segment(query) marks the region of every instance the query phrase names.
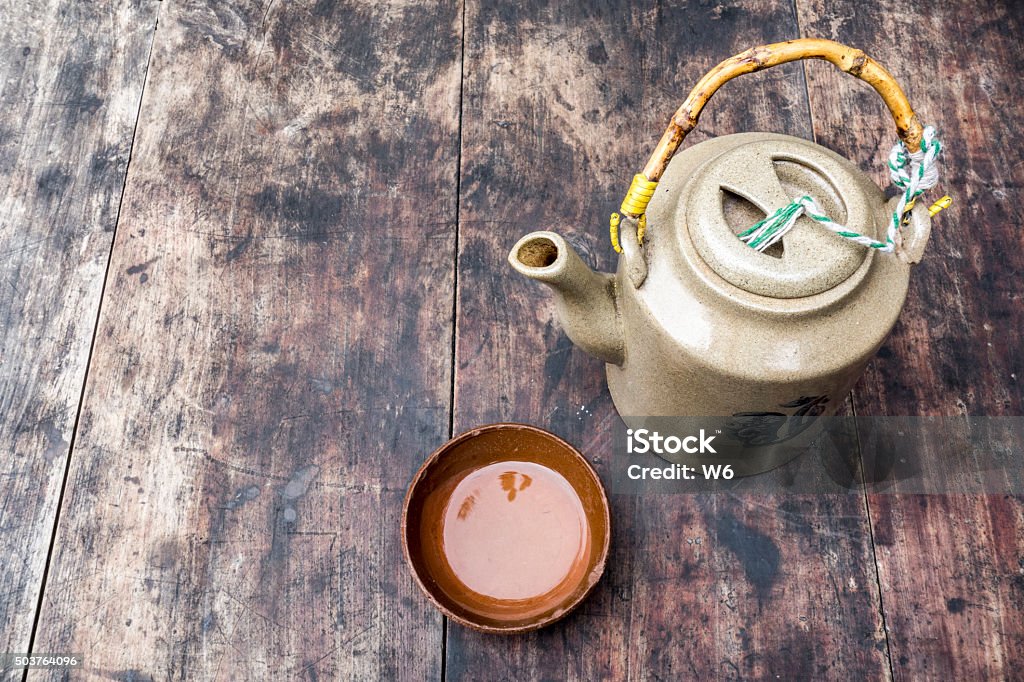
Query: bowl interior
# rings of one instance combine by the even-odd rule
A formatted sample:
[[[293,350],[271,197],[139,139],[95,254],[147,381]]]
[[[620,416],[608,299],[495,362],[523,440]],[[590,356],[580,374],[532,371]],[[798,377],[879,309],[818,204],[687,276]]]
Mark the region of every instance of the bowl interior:
[[[416,474],[407,496],[403,519],[404,542],[409,563],[420,586],[435,605],[458,622],[489,632],[514,632],[534,629],[555,621],[579,603],[601,577],[608,551],[610,526],[607,500],[596,473],[574,448],[550,433],[526,425],[498,424],[463,433],[437,450]]]

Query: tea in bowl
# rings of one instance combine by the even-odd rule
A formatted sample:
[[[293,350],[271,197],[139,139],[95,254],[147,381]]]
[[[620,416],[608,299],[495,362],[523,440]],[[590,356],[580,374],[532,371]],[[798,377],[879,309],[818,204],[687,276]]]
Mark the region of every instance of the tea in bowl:
[[[404,553],[417,582],[430,601],[447,616],[459,623],[488,633],[513,633],[531,631],[557,621],[582,601],[597,583],[605,567],[610,539],[610,519],[607,499],[598,477],[584,457],[565,441],[541,429],[521,424],[492,424],[461,434],[434,452],[415,475],[405,500],[402,527]]]

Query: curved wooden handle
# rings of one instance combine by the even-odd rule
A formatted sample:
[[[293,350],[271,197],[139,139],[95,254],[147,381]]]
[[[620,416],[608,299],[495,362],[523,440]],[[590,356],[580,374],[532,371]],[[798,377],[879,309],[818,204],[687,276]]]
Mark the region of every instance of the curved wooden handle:
[[[759,71],[773,66],[803,59],[822,59],[830,62],[845,72],[854,75],[872,86],[884,100],[894,119],[899,136],[911,151],[919,150],[923,128],[913,111],[902,89],[887,70],[860,50],[825,39],[798,39],[751,48],[722,62],[701,78],[675,115],[642,172],[649,181],[658,181],[686,135],[696,127],[701,110],[715,92],[726,82],[743,74]]]

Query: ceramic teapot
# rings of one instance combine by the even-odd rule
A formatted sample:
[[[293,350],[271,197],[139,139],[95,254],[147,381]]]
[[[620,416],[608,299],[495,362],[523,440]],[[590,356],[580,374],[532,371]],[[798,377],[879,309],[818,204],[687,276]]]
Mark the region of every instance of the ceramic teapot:
[[[673,156],[686,134],[696,126],[701,108],[720,86],[734,76],[805,58],[822,58],[870,84],[886,102],[906,151],[917,152],[926,133],[891,74],[861,51],[826,40],[804,39],[753,48],[721,63],[700,81],[675,116],[641,175],[637,175],[619,214],[612,214],[612,240],[621,255],[615,275],[592,271],[562,237],[550,231],[531,232],[514,245],[508,259],[516,271],[552,288],[563,329],[579,348],[605,361],[611,397],[626,422],[650,416],[768,414],[815,416],[834,414],[893,326],[905,300],[911,267],[923,254],[930,230],[929,208],[897,197],[887,201],[883,193],[854,163],[815,143],[781,134],[743,133],[710,139]],[[777,243],[762,253],[738,238],[750,225],[807,195],[842,230],[832,231],[807,215],[799,217]],[[889,220],[896,221],[888,243],[884,242]],[[860,234],[862,244],[843,237]]]

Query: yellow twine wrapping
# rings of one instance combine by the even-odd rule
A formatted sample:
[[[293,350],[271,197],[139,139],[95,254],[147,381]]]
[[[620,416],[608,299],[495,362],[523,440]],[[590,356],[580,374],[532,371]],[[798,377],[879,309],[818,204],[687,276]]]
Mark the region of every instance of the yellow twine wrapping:
[[[949,195],[945,195],[933,203],[929,208],[929,213],[930,217],[934,217],[938,213],[952,205],[953,200]]]
[[[655,192],[658,182],[649,180],[642,174],[635,174],[629,189],[620,207],[620,211],[628,216],[638,218],[637,233],[638,242],[642,243],[646,229],[646,209]],[[621,221],[620,213],[612,213],[610,220],[610,232],[611,240],[614,250],[618,253],[622,252],[619,236],[619,228]]]
[[[615,251],[618,253],[623,253],[619,242],[619,235],[618,235],[621,216],[617,213],[612,213],[610,217],[610,234],[611,242]]]
[[[638,218],[644,214],[647,206],[653,196],[657,186],[657,181],[648,180],[642,173],[635,175],[630,186],[629,190],[620,207],[620,211],[633,217]]]

